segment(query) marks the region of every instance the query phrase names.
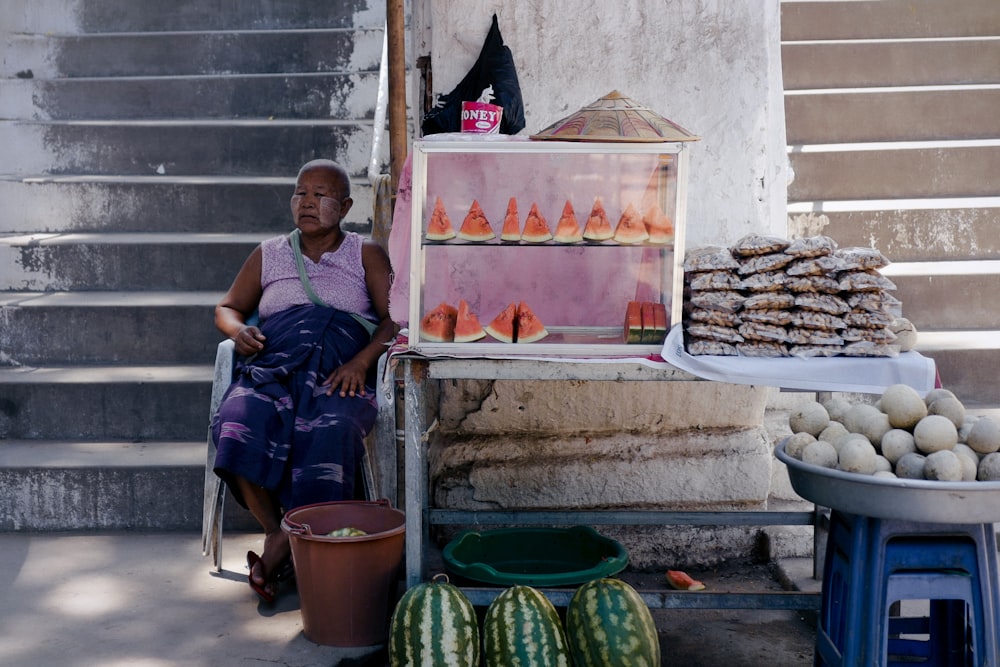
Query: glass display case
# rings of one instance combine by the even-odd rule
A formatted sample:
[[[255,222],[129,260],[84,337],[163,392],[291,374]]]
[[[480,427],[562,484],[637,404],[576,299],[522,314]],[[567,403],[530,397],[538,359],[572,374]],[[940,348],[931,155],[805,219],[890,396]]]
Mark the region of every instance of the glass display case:
[[[615,143],[520,141],[514,139],[503,141],[416,141],[412,156],[412,210],[409,271],[409,346],[420,353],[458,356],[614,356],[639,357],[659,353],[670,323],[680,321],[688,155],[685,143]]]

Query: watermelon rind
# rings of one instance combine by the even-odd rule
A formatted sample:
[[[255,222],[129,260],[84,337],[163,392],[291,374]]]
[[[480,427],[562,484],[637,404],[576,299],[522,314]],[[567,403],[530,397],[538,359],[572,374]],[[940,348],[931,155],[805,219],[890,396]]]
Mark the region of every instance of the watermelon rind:
[[[618,667],[624,665],[635,667],[659,667],[661,655],[658,633],[651,612],[636,590],[624,581],[611,578],[602,578],[585,583],[577,589],[566,608],[566,633],[576,667]]]
[[[630,301],[627,305],[624,327],[625,342],[628,344],[635,344],[642,342],[642,326],[641,303],[637,301]]]
[[[642,322],[641,343],[648,344],[655,342],[655,325],[654,308],[652,302],[641,302],[641,318]]]
[[[457,586],[436,578],[435,581],[422,583],[407,590],[397,604],[392,614],[387,644],[390,667],[438,667],[444,665],[455,667],[479,667],[481,651],[477,616],[473,604]]]
[[[484,617],[482,630],[483,652],[486,667],[571,667],[571,655],[565,633],[553,604],[540,591],[528,586],[516,585],[502,591],[489,606]]]

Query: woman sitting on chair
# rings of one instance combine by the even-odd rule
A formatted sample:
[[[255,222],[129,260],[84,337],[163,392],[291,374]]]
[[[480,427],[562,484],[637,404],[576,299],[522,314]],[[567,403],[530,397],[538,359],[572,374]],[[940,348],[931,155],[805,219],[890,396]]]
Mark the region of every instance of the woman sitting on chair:
[[[216,326],[233,341],[241,361],[211,426],[217,449],[215,469],[238,501],[260,522],[265,534],[263,552],[248,552],[249,584],[264,601],[274,601],[280,581],[292,575],[288,536],[279,528],[283,511],[309,504],[355,498],[357,472],[363,456],[363,438],[372,428],[376,419],[375,372],[377,361],[397,332],[389,316],[390,261],[381,246],[339,227],[352,205],[349,177],[341,166],[330,160],[311,160],[300,169],[290,207],[296,229],[291,234],[266,240],[253,250],[215,311]],[[259,314],[260,327],[247,323],[255,311]]]

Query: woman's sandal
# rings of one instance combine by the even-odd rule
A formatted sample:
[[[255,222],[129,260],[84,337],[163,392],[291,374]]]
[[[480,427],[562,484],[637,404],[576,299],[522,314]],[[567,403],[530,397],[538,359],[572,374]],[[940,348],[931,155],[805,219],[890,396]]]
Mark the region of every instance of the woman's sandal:
[[[253,591],[266,603],[270,604],[274,602],[277,594],[278,584],[294,578],[294,570],[290,556],[285,559],[273,574],[266,571],[260,558],[254,551],[247,551],[247,564],[249,569],[248,582]],[[254,565],[261,564],[261,571],[266,582],[262,586],[254,581],[253,573]]]

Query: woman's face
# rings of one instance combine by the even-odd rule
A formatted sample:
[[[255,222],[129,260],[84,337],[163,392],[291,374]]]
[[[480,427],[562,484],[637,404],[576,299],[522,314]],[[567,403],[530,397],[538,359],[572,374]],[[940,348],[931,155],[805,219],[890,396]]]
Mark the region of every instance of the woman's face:
[[[352,201],[349,197],[345,197],[336,174],[324,169],[312,169],[302,173],[297,180],[295,191],[291,199],[291,210],[296,227],[304,231],[318,231],[339,228],[339,224],[350,208]]]

